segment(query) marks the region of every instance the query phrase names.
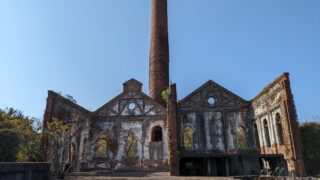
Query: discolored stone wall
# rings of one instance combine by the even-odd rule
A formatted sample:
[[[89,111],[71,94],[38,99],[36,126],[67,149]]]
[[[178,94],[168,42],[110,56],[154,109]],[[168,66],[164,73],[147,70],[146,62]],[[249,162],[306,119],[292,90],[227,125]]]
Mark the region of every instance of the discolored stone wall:
[[[166,109],[141,91],[142,87],[141,83],[133,79],[124,83],[123,92],[94,112],[88,111],[58,94],[52,91],[48,92],[47,106],[45,114],[45,121],[48,122],[55,118],[65,122],[71,125],[75,130],[82,122],[88,125],[82,131],[70,140],[70,144],[60,158],[60,162],[68,162],[68,158],[71,158],[71,146],[75,151],[72,156],[76,157],[76,165],[72,171],[82,171],[102,169],[107,170],[153,170],[157,171],[164,170],[168,170],[168,157],[167,128],[166,129],[167,116]],[[152,136],[155,126],[161,135],[156,142]],[[50,150],[50,146],[45,143],[49,141],[43,137],[43,152]],[[103,155],[96,153],[103,148]],[[50,161],[50,156],[45,159]],[[105,142],[100,146],[99,142]]]

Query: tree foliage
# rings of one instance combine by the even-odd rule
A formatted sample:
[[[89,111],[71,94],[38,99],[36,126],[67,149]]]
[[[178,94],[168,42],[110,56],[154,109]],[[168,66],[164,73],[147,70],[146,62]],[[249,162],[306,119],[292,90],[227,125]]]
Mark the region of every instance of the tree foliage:
[[[49,139],[50,139],[49,143],[50,149],[48,153],[49,153],[50,161],[52,163],[53,169],[54,167],[53,172],[59,179],[63,179],[65,175],[71,168],[71,162],[67,162],[71,159],[68,159],[66,163],[64,162],[65,158],[64,156],[67,149],[68,151],[70,147],[70,146],[71,126],[58,119],[52,119],[51,121],[47,123],[47,126],[44,131],[44,135]]]
[[[167,87],[163,92],[162,90],[162,94],[160,95],[162,95],[162,99],[167,103],[168,103],[170,92],[171,94],[171,91],[169,87]]]
[[[21,139],[17,132],[11,129],[1,129],[0,132],[0,161],[3,162],[12,162],[17,160],[17,154],[19,150],[19,145],[21,141]]]
[[[71,171],[72,168],[76,165],[77,161],[76,156],[77,158],[77,152],[75,148],[72,140],[80,136],[83,131],[88,128],[88,127],[85,121],[80,121],[73,124],[69,124],[62,121],[54,117],[50,122],[47,123],[47,127],[44,129],[43,134],[45,136],[49,139],[49,147],[48,156],[49,154],[51,164],[53,168],[53,173],[58,179],[63,179],[67,173]]]
[[[302,124],[301,123],[300,129],[301,127],[301,134],[303,146],[303,150],[305,166],[307,174],[310,175],[320,175],[320,123],[318,122],[307,122]]]
[[[4,157],[6,153],[15,155],[5,160],[7,161],[17,161],[21,162],[30,161],[38,161],[40,158],[40,138],[41,124],[37,119],[26,116],[20,111],[12,108],[8,108],[4,110],[0,110],[0,131],[5,134],[1,135],[1,139],[5,137],[8,139],[12,139],[12,142],[3,140],[0,140],[1,145],[0,148],[0,157]],[[14,143],[15,145],[17,141],[18,143],[17,148],[9,149]]]

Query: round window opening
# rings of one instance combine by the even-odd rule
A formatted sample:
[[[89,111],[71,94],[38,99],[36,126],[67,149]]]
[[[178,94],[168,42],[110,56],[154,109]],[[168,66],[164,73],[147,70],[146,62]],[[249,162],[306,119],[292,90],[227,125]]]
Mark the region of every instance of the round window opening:
[[[209,97],[207,101],[210,105],[214,105],[216,101],[214,97]]]
[[[128,107],[130,110],[134,110],[136,108],[136,104],[134,103],[130,103]]]

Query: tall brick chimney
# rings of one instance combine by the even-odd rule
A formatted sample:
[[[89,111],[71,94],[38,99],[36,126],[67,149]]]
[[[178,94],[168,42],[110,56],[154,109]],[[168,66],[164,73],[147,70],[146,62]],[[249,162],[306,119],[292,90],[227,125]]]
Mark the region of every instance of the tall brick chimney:
[[[167,0],[152,0],[152,6],[151,29],[151,41],[150,46],[149,69],[149,93],[150,97],[160,104],[165,105],[164,101],[161,94],[169,85],[169,55],[168,34],[167,11]]]

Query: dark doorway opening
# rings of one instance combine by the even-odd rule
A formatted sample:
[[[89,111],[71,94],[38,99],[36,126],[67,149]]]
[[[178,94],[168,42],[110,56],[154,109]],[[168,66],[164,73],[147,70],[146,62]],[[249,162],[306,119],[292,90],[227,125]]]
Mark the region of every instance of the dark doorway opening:
[[[227,158],[221,157],[214,157],[216,158],[209,157],[211,158],[205,157],[185,157],[180,159],[180,175],[185,176],[227,176],[226,159]]]
[[[152,142],[161,142],[162,140],[162,128],[160,126],[156,126],[152,128]]]
[[[288,175],[288,170],[286,160],[282,157],[284,156],[264,156],[259,159],[262,169],[263,174],[269,174],[277,176],[284,176]]]
[[[208,158],[207,163],[207,175],[210,176],[227,176],[226,163],[226,159],[222,157],[218,157],[216,158]]]
[[[204,169],[205,171],[203,160],[203,158],[195,158],[192,157],[188,158],[181,158],[180,163],[180,175],[185,176],[204,176],[205,174]]]

